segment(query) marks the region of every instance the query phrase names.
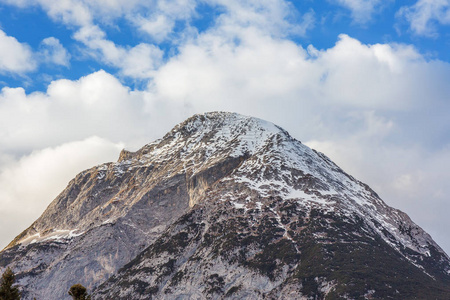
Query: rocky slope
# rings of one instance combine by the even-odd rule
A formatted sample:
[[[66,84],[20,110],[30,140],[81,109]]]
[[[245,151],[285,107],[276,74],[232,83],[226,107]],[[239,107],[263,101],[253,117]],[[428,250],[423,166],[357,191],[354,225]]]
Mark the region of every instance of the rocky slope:
[[[284,130],[268,122],[231,113],[209,113],[195,116],[178,125],[163,138],[145,146],[135,153],[123,151],[118,162],[95,167],[78,175],[35,223],[14,240],[0,255],[0,267],[10,266],[15,270],[24,289],[25,299],[63,299],[70,285],[79,281],[91,289],[108,279],[95,290],[95,299],[246,299],[302,299],[450,299],[450,260],[440,247],[405,214],[388,206],[367,186],[344,172],[324,155],[309,148],[294,139]]]

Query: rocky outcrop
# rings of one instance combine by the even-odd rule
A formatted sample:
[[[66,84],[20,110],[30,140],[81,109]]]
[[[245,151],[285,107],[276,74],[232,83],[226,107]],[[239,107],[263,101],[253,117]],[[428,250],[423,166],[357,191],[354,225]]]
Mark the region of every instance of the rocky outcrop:
[[[230,203],[222,203],[218,198],[213,205],[198,205],[174,223],[162,236],[95,291],[95,299],[333,299],[445,299],[449,296],[448,278],[437,268],[427,264],[427,271],[409,262],[373,231],[360,217],[331,214],[317,208],[306,209],[296,200],[285,200],[277,197],[268,203],[245,210]]]

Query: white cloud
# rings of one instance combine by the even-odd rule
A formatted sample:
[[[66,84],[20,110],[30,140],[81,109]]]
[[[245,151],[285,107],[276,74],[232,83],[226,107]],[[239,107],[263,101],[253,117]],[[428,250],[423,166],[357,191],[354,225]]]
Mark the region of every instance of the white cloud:
[[[382,4],[385,4],[386,1],[380,0],[334,0],[338,4],[349,9],[351,11],[352,17],[355,22],[363,24],[371,20],[373,14],[379,9]]]
[[[283,1],[273,0],[238,2],[234,1],[208,0],[208,4],[220,8],[221,14],[211,28],[179,40],[176,54],[163,61],[161,49],[145,43],[132,47],[120,46],[109,40],[100,26],[108,21],[106,10],[111,16],[140,16],[144,20],[157,20],[153,14],[142,15],[136,10],[143,2],[105,1],[102,7],[88,9],[90,17],[83,17],[84,13],[55,13],[55,19],[78,26],[75,38],[85,45],[90,54],[119,69],[121,75],[151,79],[146,91],[130,91],[113,76],[103,71],[93,73],[76,81],[66,80],[53,81],[45,93],[25,94],[23,89],[4,88],[0,95],[0,161],[4,164],[29,155],[31,150],[52,147],[93,136],[99,136],[115,143],[122,142],[128,147],[136,148],[159,137],[173,125],[194,113],[216,110],[234,111],[267,119],[284,127],[296,137],[323,151],[352,174],[371,185],[388,203],[408,212],[419,224],[441,236],[440,228],[448,228],[447,218],[441,216],[439,227],[432,217],[450,209],[442,195],[448,195],[449,139],[448,134],[450,123],[448,119],[450,64],[436,60],[427,60],[414,47],[400,44],[378,44],[368,45],[346,35],[341,35],[335,46],[320,51],[312,45],[305,49],[284,37],[293,34],[304,34],[314,23],[313,13],[292,16],[290,6]],[[166,14],[164,6],[158,6],[158,14],[167,20],[161,23],[161,36],[151,27],[148,33],[161,40],[171,35],[173,20],[189,20],[193,12]],[[357,2],[341,2],[360,15],[373,14],[379,2],[368,2],[358,10]],[[303,19],[304,23],[298,27],[292,25],[291,18]],[[174,5],[174,1],[164,1],[157,5]],[[450,249],[450,243],[444,237],[437,242],[447,241],[446,249]],[[88,2],[78,2],[88,7]],[[187,0],[183,5],[192,6]]]
[[[51,1],[53,0],[38,0],[34,2],[38,2],[47,12],[49,16],[55,20],[60,21],[66,24],[74,25],[79,26],[86,26],[92,23],[93,18],[88,6],[87,7],[83,1],[69,0]]]
[[[0,95],[0,152],[7,153],[25,154],[34,149],[39,149],[89,137],[95,135],[117,142],[122,141],[132,144],[138,140],[139,144],[156,138],[145,110],[147,103],[144,92],[131,92],[125,87],[113,76],[103,71],[99,71],[82,78],[76,81],[62,80],[55,81],[50,84],[46,93],[37,92],[27,95],[22,88],[2,88]]]
[[[177,101],[203,102],[212,109],[218,103],[227,103],[232,108],[232,99],[239,98],[253,107],[260,107],[260,103],[270,102],[274,99],[286,99],[278,101],[288,101],[303,102],[314,107],[323,103],[347,108],[405,110],[431,97],[436,101],[444,101],[449,88],[444,79],[450,70],[448,64],[436,61],[428,62],[410,46],[391,44],[365,45],[343,34],[335,46],[323,51],[315,50],[312,56],[309,52],[289,41],[274,39],[252,28],[248,28],[235,32],[210,32],[203,35],[193,43],[180,47],[180,54],[163,65],[155,75],[153,85],[162,98]]]
[[[363,45],[357,40],[342,34],[335,47],[319,53],[316,59],[317,64],[321,66],[321,84],[324,99],[332,99],[341,103],[346,103],[357,106],[372,108],[378,108],[398,109],[406,107],[429,97],[434,86],[440,92],[449,90],[440,79],[441,74],[430,74],[430,78],[423,77],[423,72],[428,72],[433,64],[426,61],[413,47],[396,44],[385,44]],[[423,88],[410,88],[412,83]],[[446,63],[436,63],[448,68]],[[438,97],[442,98],[445,94],[441,93]]]
[[[128,52],[123,61],[120,65],[121,65],[124,75],[136,78],[151,78],[154,71],[162,62],[163,52],[158,48],[152,45],[142,43],[128,50]]]
[[[109,40],[104,32],[95,21],[102,22],[112,18],[125,17],[133,19],[139,15],[134,10],[144,5],[150,7],[156,3],[145,1],[115,1],[111,0],[95,1],[84,1],[64,0],[58,1],[42,0],[16,2],[6,1],[11,4],[23,7],[38,5],[54,20],[70,27],[79,28],[74,36],[76,40],[84,44],[87,48],[86,52],[91,55],[109,65],[118,68],[122,75],[138,78],[149,78],[153,70],[159,63],[163,55],[161,50],[153,45],[142,43],[134,47],[120,46]],[[42,41],[40,58],[45,62],[50,62],[67,66],[70,56],[57,39],[49,38]],[[29,64],[15,63],[5,59],[6,68],[31,66]],[[26,53],[22,49],[16,56]],[[170,1],[160,1],[168,6]],[[8,45],[12,46],[14,42],[10,41]],[[15,47],[20,44],[16,40]],[[0,60],[0,71],[2,66]],[[12,50],[7,53],[14,53]]]
[[[88,48],[87,52],[91,55],[106,63],[115,67],[119,68],[123,75],[135,78],[149,78],[162,61],[163,53],[158,47],[150,44],[142,43],[132,47],[124,47],[118,46],[112,41],[105,39],[105,35],[103,31],[96,26],[91,26],[89,27],[84,27],[75,34],[74,38],[85,44]]]
[[[308,141],[334,159],[352,174],[368,183],[381,194],[387,203],[410,213],[415,221],[439,236],[438,242],[450,250],[450,245],[440,229],[449,227],[450,223],[438,224],[431,220],[437,206],[442,211],[449,207],[442,199],[434,198],[430,200],[432,204],[423,201],[427,195],[434,195],[436,190],[441,190],[445,194],[450,191],[447,183],[450,179],[449,173],[442,170],[433,171],[429,164],[437,167],[438,160],[428,159],[450,144],[447,134],[450,124],[448,117],[450,88],[446,79],[450,77],[450,64],[444,62],[427,60],[411,46],[396,44],[382,44],[366,45],[343,34],[333,48],[318,50],[312,47],[306,50],[291,42],[270,37],[254,28],[245,28],[238,32],[225,30],[205,33],[193,42],[180,48],[179,55],[171,59],[158,70],[150,87],[154,97],[176,104],[190,113],[215,110],[234,111],[267,119],[277,123],[287,129],[297,138]],[[422,193],[412,195],[391,185],[405,174],[415,174],[412,179],[427,177],[437,179],[433,172],[440,175],[439,180],[417,181]],[[443,152],[439,157],[449,160],[450,152]],[[425,170],[421,175],[417,175],[419,170]],[[439,218],[441,223],[447,218]]]
[[[196,15],[196,9],[199,1],[192,0],[174,1],[168,0],[146,1],[139,0],[129,1],[116,0],[88,1],[63,0],[58,2],[47,0],[26,0],[18,2],[6,1],[8,3],[22,7],[39,5],[54,20],[73,28],[78,28],[73,38],[85,45],[84,53],[94,57],[109,65],[119,69],[120,75],[140,79],[148,79],[152,77],[156,68],[162,63],[163,53],[157,46],[146,43],[141,43],[133,47],[127,46],[120,46],[109,40],[101,26],[110,23],[116,18],[124,18],[152,37],[155,42],[162,42],[170,36],[172,43],[179,43],[196,37],[196,31],[188,24]],[[284,37],[290,35],[305,35],[309,29],[313,27],[315,22],[314,13],[311,11],[301,15],[293,9],[292,4],[283,0],[245,1],[237,1],[209,0],[203,3],[219,9],[222,13],[218,16],[215,25],[209,30],[216,31],[239,32],[241,28],[252,28],[266,32],[275,37]],[[43,53],[50,56],[52,62],[63,65],[68,65],[68,55],[66,51],[58,41],[46,39],[42,43]],[[184,29],[175,36],[171,36],[177,21],[185,22]]]
[[[24,43],[20,43],[16,38],[6,35],[7,34],[0,29],[0,72],[4,73],[23,74],[27,72],[34,71],[40,63],[49,63],[58,65],[69,66],[70,55],[67,51],[56,38],[52,37],[47,38],[42,41],[37,52],[33,52],[30,46]]]
[[[450,0],[418,0],[413,6],[404,6],[399,10],[398,15],[405,18],[410,24],[411,30],[418,35],[433,37],[438,35],[437,25],[450,25]]]
[[[135,20],[138,28],[149,35],[155,39],[155,41],[160,42],[166,39],[166,38],[173,29],[175,22],[164,15],[158,15],[151,18],[144,18],[140,16]]]
[[[247,28],[251,27],[265,32],[273,36],[280,37],[285,37],[289,35],[305,35],[307,31],[313,27],[315,22],[314,14],[311,10],[302,15],[294,8],[292,3],[281,0],[265,0],[259,1],[255,0],[245,1],[230,0],[232,1],[218,0],[211,0],[210,3],[216,5],[225,9],[224,13],[219,16],[216,25],[220,28],[227,30],[232,30],[236,31],[242,28]]]
[[[150,9],[146,10],[144,14],[136,10],[132,13],[127,15],[127,19],[134,24],[138,29],[147,34],[157,42],[161,42],[167,39],[173,31],[177,21],[181,21],[189,23],[196,13],[195,11],[199,1],[193,0],[173,1],[161,0],[159,1],[155,1],[153,5]]]
[[[128,15],[128,19],[134,22],[138,28],[151,36],[155,41],[159,42],[165,39],[172,33],[176,21],[183,21],[188,23],[197,16],[196,8],[200,4],[206,4],[216,9],[221,12],[215,21],[215,27],[243,28],[248,27],[254,27],[264,30],[274,36],[301,35],[305,35],[308,30],[313,27],[315,22],[314,14],[311,10],[302,15],[294,9],[292,3],[283,0],[243,1],[227,0],[229,1],[217,0],[198,1],[188,0],[183,1],[156,1],[149,15],[145,16],[138,13]],[[191,29],[188,25],[186,30]]]
[[[123,145],[114,143],[97,137],[91,137],[84,140],[62,144],[56,147],[39,150],[17,160],[11,160],[6,164],[1,164],[0,175],[0,197],[1,201],[0,212],[0,248],[6,245],[18,234],[30,225],[33,220],[37,219],[47,206],[65,187],[70,180],[78,173],[97,164],[109,161],[116,160]]]
[[[18,42],[16,38],[7,35],[4,31],[0,30],[0,72],[19,73],[19,74],[34,70],[36,67],[36,63],[33,57],[33,54],[29,46],[26,44]]]
[[[70,62],[70,55],[67,51],[62,45],[59,40],[53,37],[49,37],[44,39],[41,43],[39,51],[39,55],[42,61],[48,63],[65,66],[69,66]]]

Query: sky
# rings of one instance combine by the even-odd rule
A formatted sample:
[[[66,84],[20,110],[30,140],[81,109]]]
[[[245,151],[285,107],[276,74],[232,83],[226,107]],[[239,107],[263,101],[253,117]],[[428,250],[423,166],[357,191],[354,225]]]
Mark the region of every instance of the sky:
[[[262,118],[281,126],[305,144],[324,153],[350,174],[371,186],[387,204],[406,212],[419,225],[426,230],[445,251],[450,254],[450,198],[450,0],[419,0],[407,1],[385,0],[225,0],[0,0],[0,249],[35,220],[78,172],[104,162],[116,161],[121,149],[135,150],[162,136],[176,124],[196,113],[211,111],[230,111]]]

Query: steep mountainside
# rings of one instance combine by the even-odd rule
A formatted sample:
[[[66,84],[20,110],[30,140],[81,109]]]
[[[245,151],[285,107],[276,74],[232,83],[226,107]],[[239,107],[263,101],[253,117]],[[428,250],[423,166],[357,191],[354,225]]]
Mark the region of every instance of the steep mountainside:
[[[231,113],[209,113],[195,116],[178,125],[163,138],[145,146],[135,153],[123,151],[118,161],[93,168],[78,175],[47,209],[42,216],[0,253],[0,267],[11,266],[15,271],[24,289],[25,299],[64,299],[70,285],[79,282],[92,289],[113,275],[95,290],[95,299],[219,299],[223,298],[312,299],[450,299],[450,259],[428,234],[410,220],[407,215],[386,205],[369,187],[344,172],[324,155],[309,148],[294,139],[284,130],[268,122]]]

